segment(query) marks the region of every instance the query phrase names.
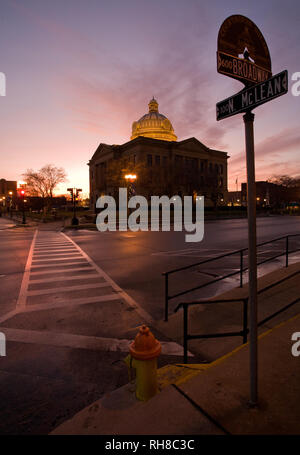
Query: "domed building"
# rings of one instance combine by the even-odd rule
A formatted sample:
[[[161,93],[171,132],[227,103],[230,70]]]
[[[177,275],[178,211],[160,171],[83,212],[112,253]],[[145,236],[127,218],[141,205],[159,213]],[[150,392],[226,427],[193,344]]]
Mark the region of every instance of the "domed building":
[[[95,209],[97,198],[102,195],[113,195],[118,201],[118,192],[120,187],[124,187],[128,184],[125,178],[126,173],[138,175],[134,184],[136,194],[144,196],[149,199],[153,195],[174,195],[205,196],[205,206],[212,206],[225,203],[227,192],[227,153],[217,150],[211,149],[194,137],[178,141],[171,122],[167,117],[159,112],[158,103],[153,97],[148,104],[149,111],[138,120],[133,122],[130,140],[120,145],[111,145],[100,143],[89,162],[90,186],[90,207]]]
[[[174,132],[172,125],[169,119],[162,114],[158,112],[158,105],[157,101],[153,97],[148,104],[149,108],[149,112],[141,117],[138,121],[133,122],[132,127],[132,131],[131,140],[132,140],[139,136],[149,137],[166,141],[176,141],[177,137]]]

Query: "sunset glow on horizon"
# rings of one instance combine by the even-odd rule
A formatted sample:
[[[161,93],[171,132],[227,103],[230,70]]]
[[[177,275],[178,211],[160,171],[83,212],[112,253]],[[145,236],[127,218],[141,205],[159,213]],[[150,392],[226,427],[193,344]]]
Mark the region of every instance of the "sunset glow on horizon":
[[[22,180],[22,173],[31,168],[36,170],[49,163],[65,169],[69,180],[57,189],[57,194],[67,194],[66,187],[81,187],[85,197],[89,190],[87,163],[100,143],[121,144],[130,140],[132,123],[148,112],[148,102],[154,95],[159,104],[159,111],[170,119],[179,141],[194,136],[207,147],[228,152],[228,190],[236,190],[246,178],[246,166],[244,146],[244,126],[241,114],[216,122],[216,103],[241,90],[244,86],[239,82],[217,73],[216,64],[217,37],[220,26],[224,19],[232,14],[242,14],[254,21],[263,33],[271,54],[273,75],[287,68],[289,75],[289,93],[254,110],[255,125],[256,180],[265,180],[276,174],[300,175],[300,131],[299,126],[300,96],[291,96],[292,74],[300,70],[299,57],[300,29],[299,25],[300,3],[294,0],[284,2],[263,0],[258,3],[232,0],[225,2],[217,0],[208,3],[200,0],[178,1],[171,0],[146,2],[136,0],[107,2],[74,0],[59,1],[15,0],[2,0],[1,70],[6,76],[6,96],[1,98],[1,177],[10,180]]]

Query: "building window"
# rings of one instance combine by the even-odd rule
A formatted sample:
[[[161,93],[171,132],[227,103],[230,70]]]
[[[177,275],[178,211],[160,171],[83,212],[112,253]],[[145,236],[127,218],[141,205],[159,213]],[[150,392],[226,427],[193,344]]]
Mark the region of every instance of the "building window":
[[[161,156],[157,155],[155,157],[155,165],[159,166],[160,164],[160,157]]]
[[[163,166],[166,167],[167,167],[167,157],[165,156],[163,156]]]
[[[209,172],[212,173],[213,171],[213,164],[211,163],[209,163]]]
[[[177,166],[182,166],[183,162],[183,156],[179,155],[175,155],[175,162]]]
[[[202,172],[204,172],[204,161],[201,161],[200,166],[201,173]]]
[[[152,156],[153,155],[149,154],[147,156],[147,165],[150,167],[152,167]]]
[[[223,166],[221,163],[219,167],[220,167],[220,173],[223,174]]]
[[[218,174],[219,170],[218,164],[215,164],[215,173]]]

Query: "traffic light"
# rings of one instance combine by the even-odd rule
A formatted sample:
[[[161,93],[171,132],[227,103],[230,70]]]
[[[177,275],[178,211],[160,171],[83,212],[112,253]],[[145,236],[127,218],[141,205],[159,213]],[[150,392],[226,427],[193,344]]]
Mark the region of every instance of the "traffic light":
[[[76,189],[76,200],[78,200],[79,194],[81,191],[82,193],[82,189]]]
[[[73,188],[68,188],[67,191],[71,193],[70,194],[73,202],[73,198],[74,194]]]

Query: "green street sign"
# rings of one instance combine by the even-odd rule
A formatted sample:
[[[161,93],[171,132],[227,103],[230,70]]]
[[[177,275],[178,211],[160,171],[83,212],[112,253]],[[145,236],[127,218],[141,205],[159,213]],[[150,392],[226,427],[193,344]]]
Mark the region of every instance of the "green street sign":
[[[239,113],[251,110],[288,92],[288,72],[285,70],[262,82],[245,89],[234,95],[216,104],[216,116],[217,120],[221,120]]]

